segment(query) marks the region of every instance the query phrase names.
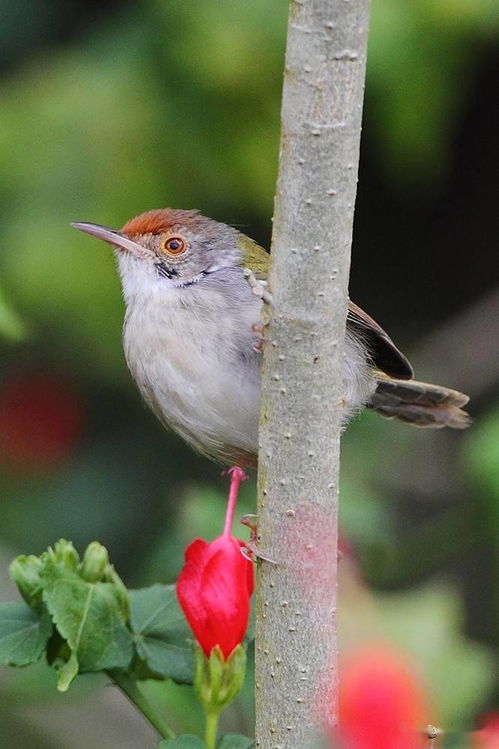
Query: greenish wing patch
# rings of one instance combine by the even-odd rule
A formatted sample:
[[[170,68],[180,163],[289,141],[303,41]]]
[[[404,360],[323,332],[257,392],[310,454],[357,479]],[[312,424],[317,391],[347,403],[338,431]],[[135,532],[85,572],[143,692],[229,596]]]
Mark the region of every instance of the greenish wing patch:
[[[239,241],[239,245],[244,253],[244,266],[252,270],[256,278],[260,280],[266,280],[268,276],[270,261],[270,256],[268,252],[261,247],[253,240],[243,235]]]

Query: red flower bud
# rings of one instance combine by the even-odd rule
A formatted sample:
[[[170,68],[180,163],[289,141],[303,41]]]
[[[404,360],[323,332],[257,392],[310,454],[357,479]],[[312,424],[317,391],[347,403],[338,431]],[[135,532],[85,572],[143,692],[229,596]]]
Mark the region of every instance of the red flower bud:
[[[340,683],[340,745],[348,749],[421,749],[425,746],[422,733],[426,725],[431,722],[426,711],[426,702],[419,682],[405,658],[388,647],[380,645],[371,647],[358,653],[343,667]]]
[[[227,533],[209,543],[201,539],[194,540],[185,550],[185,563],[177,582],[177,596],[189,624],[206,657],[209,657],[213,648],[218,645],[225,659],[229,657],[236,646],[241,643],[247,630],[250,608],[250,600],[253,590],[253,565],[241,552],[241,546],[246,545]]]

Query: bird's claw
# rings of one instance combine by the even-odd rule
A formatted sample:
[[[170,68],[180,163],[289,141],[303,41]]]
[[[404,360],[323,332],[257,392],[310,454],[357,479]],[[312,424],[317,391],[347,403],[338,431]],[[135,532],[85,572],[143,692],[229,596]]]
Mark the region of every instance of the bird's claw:
[[[240,522],[250,529],[250,538],[245,547],[241,547],[241,552],[248,560],[253,561],[256,559],[260,559],[274,565],[278,563],[262,552],[257,545],[257,516],[253,514],[247,514],[242,517]]]
[[[258,338],[253,345],[253,349],[258,353],[263,353],[263,343],[267,340],[264,335],[264,325],[258,323],[254,323],[251,327],[252,332],[258,333]]]
[[[257,514],[246,514],[240,518],[240,522],[244,525],[250,529],[250,540],[255,541],[258,527],[257,522]]]
[[[257,279],[253,272],[250,268],[244,268],[243,271],[244,276],[248,282],[254,295],[260,298],[271,307],[273,304],[273,297],[267,287],[268,285],[266,281],[261,279]]]

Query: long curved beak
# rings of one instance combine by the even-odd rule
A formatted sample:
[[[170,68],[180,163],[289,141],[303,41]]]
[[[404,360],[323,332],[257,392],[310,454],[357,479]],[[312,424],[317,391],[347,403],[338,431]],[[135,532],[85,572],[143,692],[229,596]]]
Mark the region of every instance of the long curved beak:
[[[83,222],[74,222],[69,225],[74,228],[104,241],[120,249],[128,251],[137,257],[144,258],[147,254],[147,249],[132,240],[121,232],[98,224]]]

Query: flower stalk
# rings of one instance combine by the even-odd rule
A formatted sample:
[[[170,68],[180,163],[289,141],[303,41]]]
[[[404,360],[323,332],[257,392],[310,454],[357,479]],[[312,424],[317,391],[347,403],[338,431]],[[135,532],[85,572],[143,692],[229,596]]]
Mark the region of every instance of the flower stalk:
[[[121,690],[129,700],[144,716],[148,721],[156,730],[162,738],[169,739],[175,738],[176,734],[164,719],[155,711],[138,686],[136,680],[127,675],[118,671],[109,671],[108,674],[112,680]]]
[[[220,712],[216,713],[206,713],[205,743],[206,749],[215,749],[216,745],[216,740],[220,716]]]

